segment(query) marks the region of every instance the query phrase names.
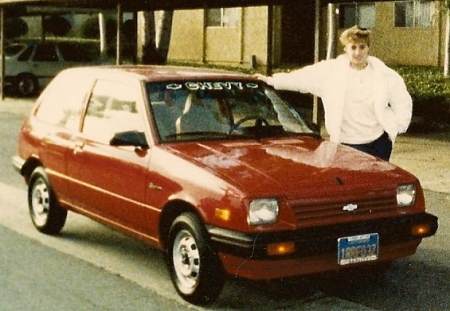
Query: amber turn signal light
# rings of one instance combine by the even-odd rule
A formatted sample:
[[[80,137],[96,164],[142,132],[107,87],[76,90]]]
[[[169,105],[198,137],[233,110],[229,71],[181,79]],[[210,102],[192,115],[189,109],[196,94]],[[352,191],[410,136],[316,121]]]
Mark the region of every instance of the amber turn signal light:
[[[277,256],[289,254],[294,252],[295,250],[295,244],[292,242],[280,242],[282,243],[277,243],[269,244],[267,247],[267,254],[270,256]]]
[[[230,219],[231,214],[230,210],[226,209],[215,208],[215,217],[224,221],[229,221]]]
[[[419,225],[414,225],[411,229],[411,231],[412,235],[420,237],[423,236],[428,236],[430,232],[430,226],[427,224],[417,224]]]

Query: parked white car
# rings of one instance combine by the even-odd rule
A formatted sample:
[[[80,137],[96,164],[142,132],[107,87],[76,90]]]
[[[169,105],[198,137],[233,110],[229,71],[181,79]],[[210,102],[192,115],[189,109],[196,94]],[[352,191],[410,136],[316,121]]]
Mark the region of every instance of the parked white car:
[[[5,86],[11,88],[14,94],[23,97],[28,97],[36,95],[57,73],[66,68],[87,65],[100,64],[99,58],[85,45],[74,42],[51,42],[47,41],[37,42],[16,42],[9,44],[5,47]]]

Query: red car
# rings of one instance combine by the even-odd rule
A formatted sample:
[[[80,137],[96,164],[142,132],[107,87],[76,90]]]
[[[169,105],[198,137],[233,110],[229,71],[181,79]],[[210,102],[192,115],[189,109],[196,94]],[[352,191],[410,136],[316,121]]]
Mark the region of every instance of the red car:
[[[308,126],[299,113],[283,100],[272,88],[247,75],[223,71],[170,67],[114,67],[69,69],[61,72],[44,91],[20,131],[18,154],[12,161],[28,183],[29,212],[35,227],[43,233],[58,234],[64,226],[68,210],[79,213],[143,240],[166,253],[172,280],[177,291],[187,301],[198,304],[210,303],[219,296],[227,274],[255,280],[265,280],[359,267],[385,267],[394,260],[414,254],[422,239],[436,233],[438,218],[425,212],[424,194],[417,178],[394,165],[350,148],[324,140]]]

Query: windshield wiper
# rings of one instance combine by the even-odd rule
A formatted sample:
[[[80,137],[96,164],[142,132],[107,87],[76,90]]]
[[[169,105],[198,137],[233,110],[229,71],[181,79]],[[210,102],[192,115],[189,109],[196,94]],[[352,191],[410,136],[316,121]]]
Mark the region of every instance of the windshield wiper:
[[[165,136],[164,138],[167,139],[177,139],[183,137],[203,137],[207,138],[209,137],[213,138],[222,137],[224,138],[229,137],[229,134],[222,132],[221,132],[200,131],[196,132],[187,132],[177,133]]]
[[[187,132],[178,133],[167,135],[162,139],[167,142],[172,141],[183,140],[183,138],[187,140],[192,140],[196,138],[204,140],[207,139],[255,139],[259,140],[263,138],[289,136],[289,137],[298,136],[308,136],[316,138],[321,138],[321,134],[314,132],[305,132],[303,133],[280,130],[280,127],[272,127],[268,126],[270,127],[265,127],[249,130],[245,132],[232,133],[216,132],[209,131]]]

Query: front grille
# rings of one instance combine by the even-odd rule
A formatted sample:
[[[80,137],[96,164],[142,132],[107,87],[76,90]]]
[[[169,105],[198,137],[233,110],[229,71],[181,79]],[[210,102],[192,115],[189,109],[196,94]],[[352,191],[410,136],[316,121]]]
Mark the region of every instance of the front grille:
[[[341,198],[330,197],[324,198],[310,198],[293,200],[289,202],[299,225],[304,225],[310,222],[315,222],[319,221],[323,223],[334,222],[339,222],[340,219],[344,220],[344,219],[348,220],[349,216],[359,216],[370,215],[375,217],[390,211],[397,209],[396,198],[394,193],[385,191],[381,193],[373,193],[365,195],[361,199],[361,195],[357,198],[351,197]],[[349,205],[353,205],[357,207],[355,210],[345,210],[344,207]]]

